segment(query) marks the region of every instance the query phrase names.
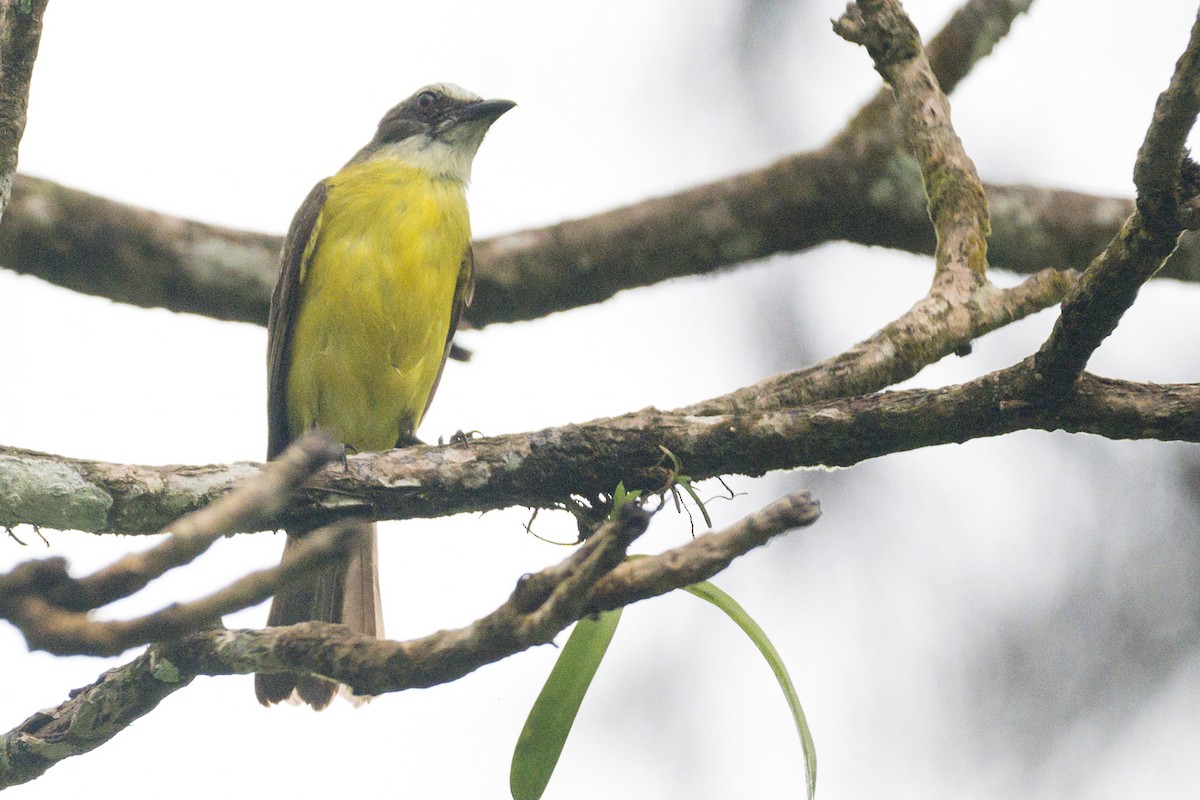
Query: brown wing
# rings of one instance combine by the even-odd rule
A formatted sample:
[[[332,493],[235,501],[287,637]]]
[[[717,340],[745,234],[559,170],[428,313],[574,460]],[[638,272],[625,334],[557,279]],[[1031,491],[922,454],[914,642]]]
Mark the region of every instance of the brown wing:
[[[287,385],[291,354],[291,334],[298,314],[301,297],[301,282],[304,265],[312,258],[319,229],[320,215],[326,201],[327,185],[323,180],[312,189],[293,218],[282,249],[280,273],[271,301],[268,328],[267,368],[268,372],[268,459],[272,459],[281,453],[290,442],[291,436],[288,428]]]
[[[460,321],[464,308],[470,305],[472,300],[475,286],[475,276],[473,266],[473,249],[468,245],[462,260],[455,290],[449,328],[443,351],[442,360],[425,405],[422,415],[427,411],[437,390],[443,371],[453,343],[454,336]],[[411,442],[401,441],[396,444],[400,446]]]

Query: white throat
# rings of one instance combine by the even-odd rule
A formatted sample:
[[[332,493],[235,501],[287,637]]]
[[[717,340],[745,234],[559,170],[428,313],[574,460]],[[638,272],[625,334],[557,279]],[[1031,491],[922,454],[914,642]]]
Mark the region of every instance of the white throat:
[[[480,140],[448,141],[422,134],[384,146],[372,155],[372,159],[396,159],[428,173],[433,177],[467,184],[470,180],[473,159],[479,146]]]

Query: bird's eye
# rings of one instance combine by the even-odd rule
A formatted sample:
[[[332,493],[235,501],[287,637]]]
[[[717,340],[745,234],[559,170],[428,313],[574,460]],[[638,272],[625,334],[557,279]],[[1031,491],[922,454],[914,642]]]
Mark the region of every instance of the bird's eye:
[[[437,97],[435,93],[431,91],[421,92],[416,101],[419,108],[427,110],[433,107],[437,99]]]

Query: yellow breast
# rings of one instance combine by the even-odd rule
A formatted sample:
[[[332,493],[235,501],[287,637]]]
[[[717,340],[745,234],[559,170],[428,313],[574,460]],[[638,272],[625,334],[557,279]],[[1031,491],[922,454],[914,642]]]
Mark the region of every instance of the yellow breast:
[[[385,450],[411,434],[420,421],[441,366],[461,263],[471,240],[464,186],[458,182],[432,179],[424,172],[387,159],[348,166],[329,180],[327,194],[302,277],[300,307],[293,334],[287,392],[289,434],[294,437],[314,426],[323,428],[357,451]]]

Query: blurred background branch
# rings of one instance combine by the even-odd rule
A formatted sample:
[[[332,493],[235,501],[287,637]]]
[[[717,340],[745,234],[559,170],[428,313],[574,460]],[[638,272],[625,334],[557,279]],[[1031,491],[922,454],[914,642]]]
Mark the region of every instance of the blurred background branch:
[[[800,252],[834,240],[933,254],[935,242],[916,164],[900,149],[889,91],[868,103],[826,147],[791,156],[756,170],[585,218],[475,242],[478,289],[466,318],[474,327],[539,318],[554,312],[600,302],[625,289],[648,286],[671,278],[709,273],[786,252]],[[136,305],[192,313],[264,325],[282,237],[205,224],[130,206],[32,177],[17,176],[9,215],[0,227],[0,262],[8,269],[36,276],[64,287]],[[1084,268],[1108,243],[1133,208],[1131,200],[1039,187],[984,184],[992,205],[991,261],[996,267],[1020,274]],[[1008,31],[1014,17],[1031,3],[973,0],[951,18],[929,45],[931,67],[949,93]],[[1200,242],[1188,237],[1160,275],[1183,280],[1200,280]]]

